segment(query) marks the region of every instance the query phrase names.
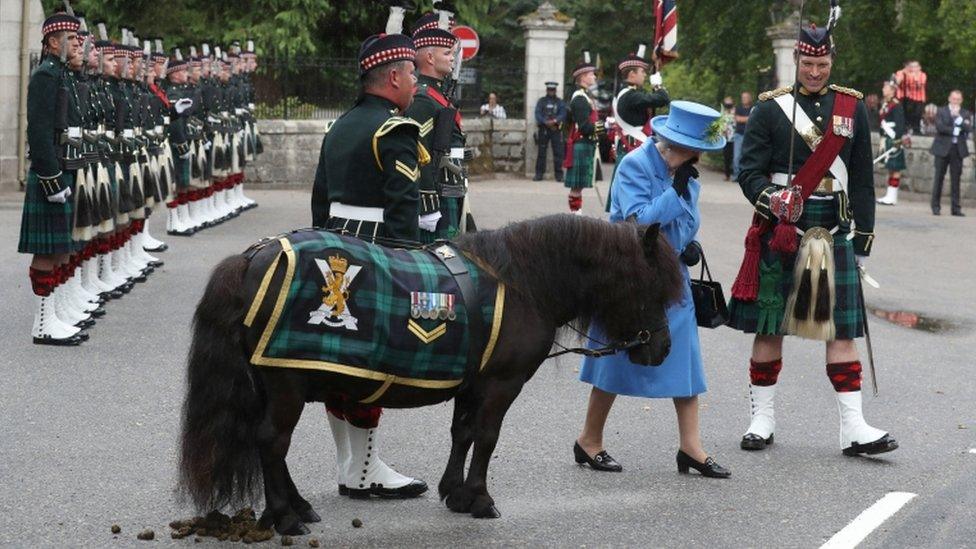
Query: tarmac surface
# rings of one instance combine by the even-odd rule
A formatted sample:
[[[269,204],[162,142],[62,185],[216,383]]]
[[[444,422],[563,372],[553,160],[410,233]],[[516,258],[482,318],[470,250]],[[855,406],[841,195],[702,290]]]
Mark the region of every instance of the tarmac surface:
[[[580,358],[566,355],[543,365],[508,412],[490,470],[489,488],[503,517],[492,521],[450,513],[434,493],[449,452],[450,403],[414,410],[389,410],[383,415],[379,455],[403,473],[425,479],[433,489],[419,499],[407,501],[353,501],[336,494],[334,448],[321,403],[307,406],[294,437],[288,461],[297,486],[323,518],[296,546],[316,537],[324,546],[507,546],[816,547],[831,541],[839,546],[885,547],[976,547],[976,380],[972,350],[976,341],[975,287],[976,211],[965,218],[931,216],[926,201],[903,201],[897,207],[878,207],[877,242],[867,266],[882,288],[866,290],[869,308],[911,314],[883,315],[911,325],[915,313],[933,320],[914,330],[873,315],[871,326],[880,387],[878,398],[865,391],[865,415],[870,423],[894,434],[902,448],[875,458],[851,458],[840,455],[835,397],[824,372],[823,344],[796,340],[787,342],[777,398],[777,442],[764,452],[746,453],[737,448],[749,416],[747,362],[752,339],[727,328],[700,331],[709,389],[702,397],[702,434],[707,451],[734,473],[727,481],[677,474],[674,459],[678,441],[671,402],[621,397],[610,415],[605,441],[608,451],[625,466],[623,474],[598,473],[574,464],[571,449],[583,421],[589,386],[577,381]],[[3,329],[0,333],[0,545],[7,547],[129,547],[147,543],[178,547],[215,545],[213,538],[171,540],[168,522],[196,514],[175,496],[175,461],[191,316],[212,267],[224,256],[241,251],[258,238],[306,225],[310,217],[308,192],[248,190],[261,207],[190,238],[165,237],[171,249],[159,255],[167,263],[125,298],[107,304],[108,313],[90,332],[92,340],[74,349],[34,346],[29,337],[33,308],[26,257],[15,252],[20,219],[20,195],[0,196],[0,269]],[[710,171],[703,176],[701,240],[713,273],[728,292],[740,260],[751,209],[736,186]],[[566,210],[566,194],[560,183],[495,178],[472,183],[474,212],[480,228]],[[592,189],[585,194],[585,214],[605,216]],[[880,500],[891,493],[915,494],[900,509]],[[164,238],[163,215],[151,218],[152,234]],[[155,529],[155,542],[136,541],[136,533],[145,528]]]

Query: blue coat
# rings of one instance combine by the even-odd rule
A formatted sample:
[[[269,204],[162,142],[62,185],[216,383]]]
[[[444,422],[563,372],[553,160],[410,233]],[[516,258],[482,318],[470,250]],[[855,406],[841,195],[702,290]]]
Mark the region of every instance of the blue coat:
[[[585,358],[580,373],[580,379],[610,393],[655,398],[695,396],[706,391],[694,306],[690,293],[690,284],[686,283],[680,301],[667,310],[671,341],[671,352],[660,366],[642,366],[630,362],[625,352],[600,358]],[[624,157],[616,172],[613,183],[610,218],[611,222],[621,222],[631,215],[636,215],[638,222],[644,224],[660,223],[663,232],[678,255],[694,238],[700,225],[700,216],[697,204],[701,187],[699,182],[693,179],[689,182],[690,200],[682,199],[671,187],[672,179],[668,172],[667,166],[652,140],[648,140],[639,149]],[[599,326],[593,326],[589,336],[597,341],[606,342],[606,337]],[[689,280],[688,269],[682,265],[685,281]],[[600,346],[591,342],[592,347]]]

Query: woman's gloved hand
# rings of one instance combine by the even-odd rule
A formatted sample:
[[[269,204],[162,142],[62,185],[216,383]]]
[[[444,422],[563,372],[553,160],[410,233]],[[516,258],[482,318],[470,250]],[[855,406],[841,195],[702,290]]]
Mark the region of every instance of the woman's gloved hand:
[[[683,251],[680,256],[681,261],[688,266],[693,266],[698,264],[701,259],[701,249],[700,244],[696,241],[692,241]]]
[[[690,179],[699,177],[699,173],[694,165],[695,159],[690,159],[679,166],[675,172],[672,186],[679,195],[687,199],[691,197],[688,191],[688,183]]]

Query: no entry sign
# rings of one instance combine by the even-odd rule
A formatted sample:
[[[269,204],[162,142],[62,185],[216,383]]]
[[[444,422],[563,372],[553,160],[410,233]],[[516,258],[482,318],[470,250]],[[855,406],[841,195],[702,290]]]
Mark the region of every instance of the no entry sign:
[[[457,26],[452,29],[452,33],[459,39],[461,51],[462,60],[466,61],[472,59],[478,52],[480,45],[480,41],[478,35],[475,30],[467,26]]]

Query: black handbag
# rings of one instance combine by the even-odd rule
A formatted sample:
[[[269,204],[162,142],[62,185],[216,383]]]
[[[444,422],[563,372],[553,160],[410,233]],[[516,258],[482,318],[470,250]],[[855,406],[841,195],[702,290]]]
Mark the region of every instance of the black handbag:
[[[690,279],[691,289],[698,327],[715,328],[726,324],[729,318],[729,314],[723,290],[719,281],[714,281],[706,262],[705,255],[699,243],[695,241],[691,245],[697,246],[700,253],[702,268],[698,279]]]

